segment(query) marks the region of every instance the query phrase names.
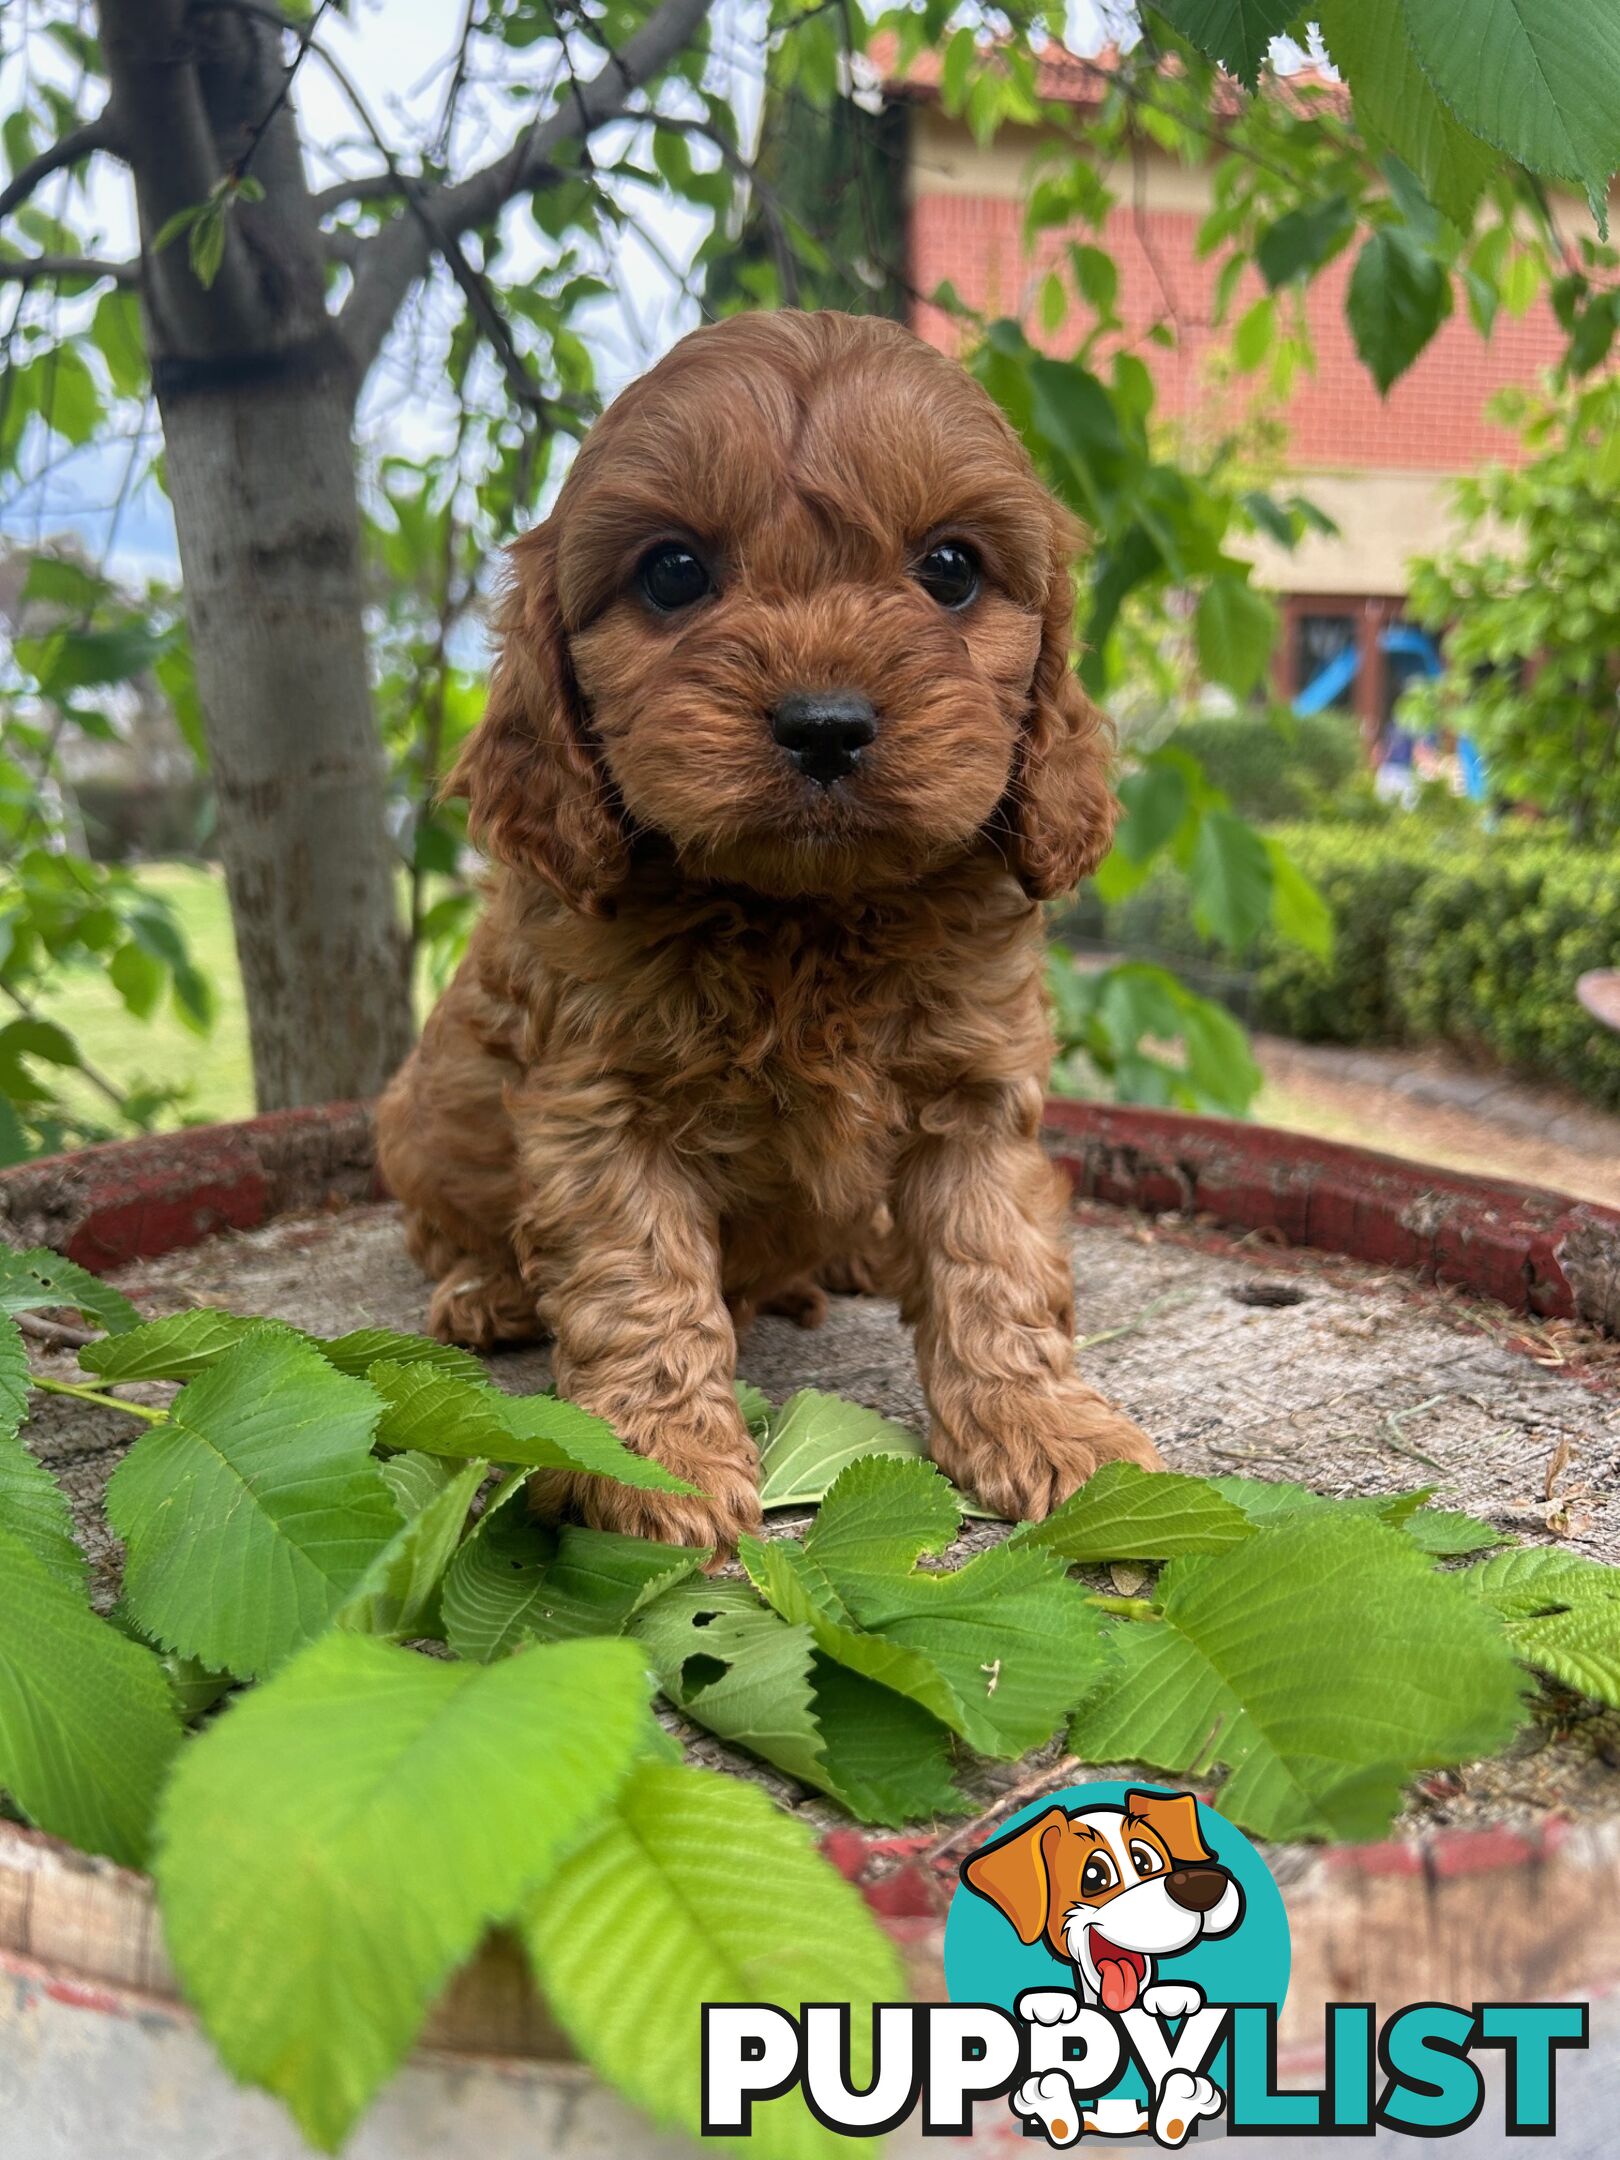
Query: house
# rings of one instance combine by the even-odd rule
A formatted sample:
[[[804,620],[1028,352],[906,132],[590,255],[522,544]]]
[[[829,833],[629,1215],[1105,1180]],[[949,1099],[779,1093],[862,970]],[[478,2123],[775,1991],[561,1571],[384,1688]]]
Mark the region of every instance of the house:
[[[1338,536],[1308,535],[1293,552],[1265,541],[1253,548],[1261,580],[1280,598],[1286,618],[1275,689],[1289,701],[1304,692],[1356,711],[1370,747],[1421,652],[1402,616],[1408,558],[1440,549],[1452,538],[1451,482],[1491,461],[1512,461],[1518,440],[1484,414],[1491,393],[1509,384],[1532,385],[1563,351],[1564,339],[1548,305],[1540,299],[1520,317],[1502,312],[1488,341],[1461,307],[1384,399],[1351,343],[1344,306],[1354,247],[1316,277],[1305,298],[1317,365],[1300,374],[1281,417],[1289,482],[1328,514]],[[902,74],[882,74],[883,127],[903,177],[902,210],[907,281],[914,294],[930,294],[945,280],[972,309],[1020,318],[1033,342],[1064,352],[1075,348],[1076,315],[1054,334],[1043,332],[1034,309],[1041,282],[1075,239],[1094,238],[1089,228],[1044,233],[1031,254],[1021,236],[1032,154],[1043,137],[1032,128],[1005,124],[987,145],[941,107],[939,54],[924,53]],[[1200,259],[1195,238],[1211,204],[1212,164],[1191,168],[1142,137],[1124,170],[1105,175],[1118,198],[1102,239],[1119,268],[1118,310],[1130,339],[1165,319],[1177,332],[1173,350],[1146,341],[1135,346],[1154,372],[1161,415],[1194,425],[1210,399],[1210,362],[1230,344],[1231,322],[1264,287],[1252,272],[1222,329],[1213,322],[1218,259]],[[1112,55],[1087,60],[1053,49],[1042,62],[1041,94],[1073,110],[1077,135],[1109,86]],[[963,334],[954,317],[917,299],[910,318],[923,337],[954,351]],[[1316,93],[1342,102],[1346,94],[1331,78],[1315,77]]]

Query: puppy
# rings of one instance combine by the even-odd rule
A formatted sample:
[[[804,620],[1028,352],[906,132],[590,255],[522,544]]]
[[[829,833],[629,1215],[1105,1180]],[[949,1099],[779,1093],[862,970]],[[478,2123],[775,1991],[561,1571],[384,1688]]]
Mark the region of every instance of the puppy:
[[[434,1332],[477,1348],[550,1330],[558,1388],[702,1491],[692,1499],[634,1492],[591,1478],[544,1480],[537,1503],[601,1526],[725,1548],[759,1520],[756,1453],[733,1395],[736,1330],[761,1308],[820,1318],[823,1280],[883,1279],[914,1329],[938,1465],[1009,1517],[1040,1518],[1109,1457],[1157,1466],[1153,1444],[1076,1375],[1061,1193],[1038,1139],[1049,1054],[1040,901],[1071,890],[1106,851],[1113,823],[1105,726],[1071,673],[1073,527],[992,402],[955,363],[884,320],[788,312],[733,318],[695,332],[615,402],[584,443],[546,523],[515,544],[487,712],[451,777],[497,870],[467,957],[379,1109],[380,1159],[433,1292]]]
[[[964,1883],[1003,1912],[1025,1944],[1043,1941],[1054,1957],[1071,1965],[1079,1999],[1119,2015],[1140,2004],[1154,2016],[1182,2017],[1202,2003],[1201,1991],[1188,1983],[1155,1983],[1156,1959],[1187,1950],[1203,1937],[1229,1934],[1244,1917],[1244,1892],[1203,1842],[1194,1795],[1130,1791],[1122,1807],[1101,1806],[1071,1815],[1058,1806],[971,1856],[961,1869]],[[1042,2023],[1072,2018],[1074,1995],[1058,1990],[1026,1993],[1019,2006]]]

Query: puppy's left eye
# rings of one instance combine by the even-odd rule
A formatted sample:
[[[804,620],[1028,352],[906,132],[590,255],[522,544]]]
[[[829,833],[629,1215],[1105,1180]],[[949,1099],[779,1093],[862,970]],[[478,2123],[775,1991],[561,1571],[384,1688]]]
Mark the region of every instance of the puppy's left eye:
[[[692,605],[710,591],[712,582],[704,564],[691,550],[677,543],[666,543],[651,549],[638,566],[638,581],[645,597],[661,612],[673,612]]]
[[[1138,1873],[1145,1876],[1161,1872],[1163,1868],[1162,1856],[1154,1849],[1138,1842],[1129,1847],[1129,1856]]]
[[[929,550],[916,565],[913,575],[936,602],[947,609],[958,609],[967,605],[978,593],[981,580],[980,564],[975,554],[964,542],[943,541]]]

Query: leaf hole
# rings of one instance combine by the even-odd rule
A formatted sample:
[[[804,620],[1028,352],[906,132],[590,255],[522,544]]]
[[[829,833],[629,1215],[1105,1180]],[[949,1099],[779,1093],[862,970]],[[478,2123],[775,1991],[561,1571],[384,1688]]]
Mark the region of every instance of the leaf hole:
[[[725,1677],[729,1669],[725,1662],[703,1653],[686,1658],[681,1669],[682,1692],[689,1697],[698,1694]]]

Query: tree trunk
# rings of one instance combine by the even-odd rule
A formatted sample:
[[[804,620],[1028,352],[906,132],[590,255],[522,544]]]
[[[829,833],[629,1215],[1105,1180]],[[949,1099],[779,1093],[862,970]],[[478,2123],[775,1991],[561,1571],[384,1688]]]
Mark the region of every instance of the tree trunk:
[[[188,615],[218,802],[218,825],[249,1020],[257,1101],[262,1109],[375,1094],[405,1053],[411,1032],[408,968],[384,815],[384,763],[368,683],[348,371],[339,351],[323,357],[304,347],[237,381],[217,375],[188,384],[184,371],[159,371],[158,384]]]
[[[262,1110],[376,1093],[406,1050],[411,1029],[408,969],[385,813],[385,768],[369,690],[352,426],[356,366],[325,305],[325,261],[274,16],[177,0],[98,0],[114,110],[135,181],[143,240],[141,289],[229,893],[250,1029],[257,1102]],[[228,203],[218,263],[206,284],[193,270],[183,236],[157,248],[156,237],[173,217],[213,196],[250,159],[256,193]]]

